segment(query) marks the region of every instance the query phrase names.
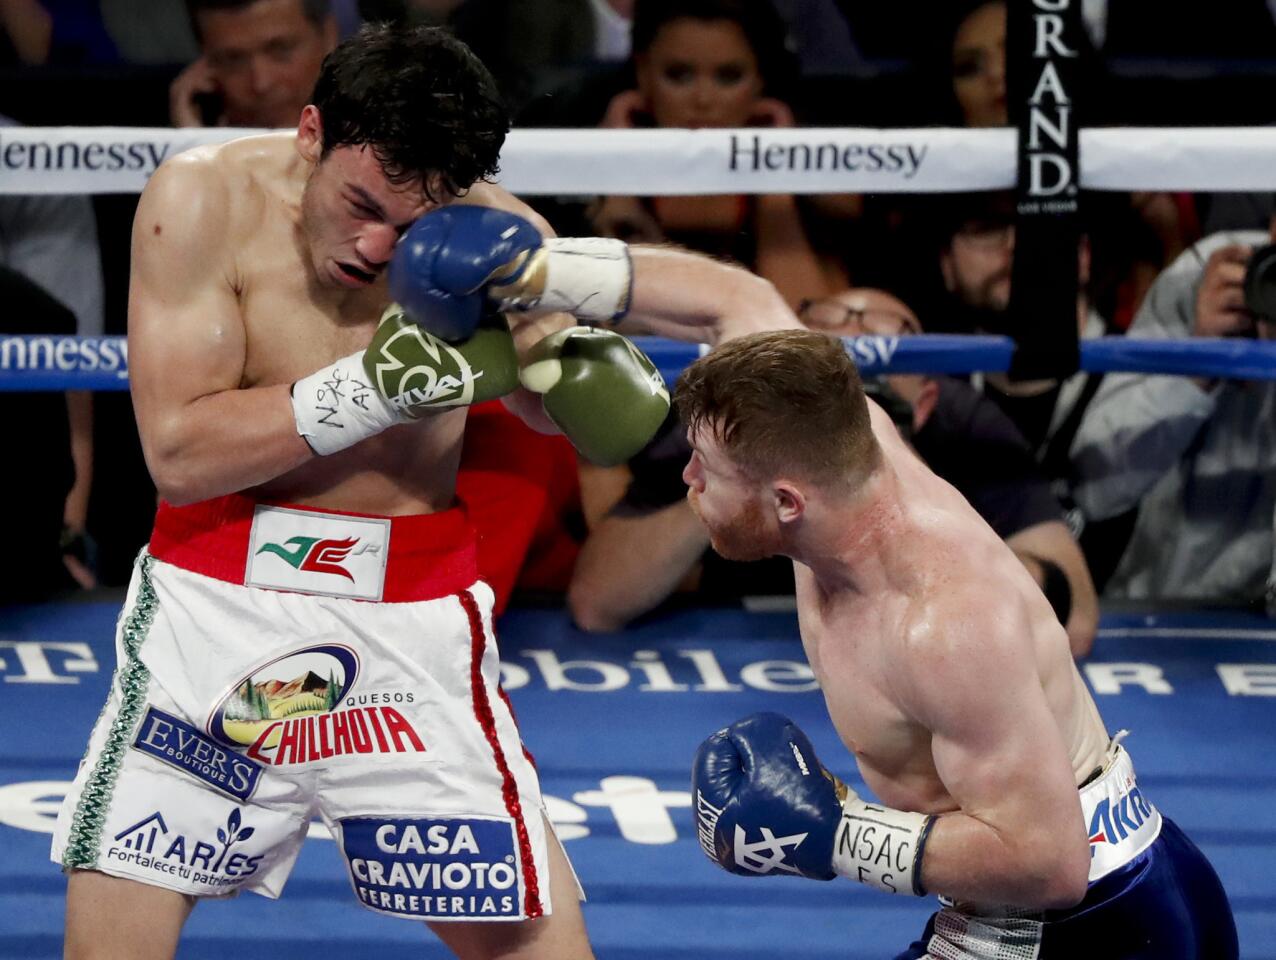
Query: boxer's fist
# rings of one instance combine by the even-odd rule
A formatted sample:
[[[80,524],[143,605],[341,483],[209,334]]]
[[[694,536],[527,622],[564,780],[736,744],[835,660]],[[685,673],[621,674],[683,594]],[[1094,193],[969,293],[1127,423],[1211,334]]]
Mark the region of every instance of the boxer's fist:
[[[511,334],[501,317],[490,320],[464,341],[449,345],[406,318],[401,308],[393,303],[385,312],[368,348],[341,358],[292,384],[291,400],[298,433],[318,456],[337,453],[398,424],[410,422],[435,409],[465,406],[512,392],[518,385],[518,363]]]
[[[611,466],[626,462],[651,440],[669,412],[670,397],[661,375],[649,358],[633,343],[617,333],[586,327],[572,327],[548,336],[534,345],[519,376],[524,387],[541,395],[545,412],[586,459],[600,466]]]
[[[503,210],[461,204],[440,208],[427,213],[410,226],[394,250],[389,266],[388,281],[391,297],[402,306],[409,318],[433,335],[453,343],[471,337],[489,306],[486,287],[492,283],[514,284],[524,270],[531,254],[542,246],[542,235],[525,219]]]
[[[831,859],[847,788],[822,767],[808,738],[789,719],[774,713],[758,713],[739,721],[709,737],[698,749],[692,772],[693,797],[698,840],[708,857],[730,872],[748,876],[787,874],[829,881],[836,875]]]
[[[432,409],[470,405],[511,393],[518,385],[518,364],[512,336],[503,320],[494,317],[477,327],[467,339],[452,343],[443,341],[407,318],[403,311],[392,305],[386,312],[363,357],[364,370],[374,388],[404,417],[416,418]]]

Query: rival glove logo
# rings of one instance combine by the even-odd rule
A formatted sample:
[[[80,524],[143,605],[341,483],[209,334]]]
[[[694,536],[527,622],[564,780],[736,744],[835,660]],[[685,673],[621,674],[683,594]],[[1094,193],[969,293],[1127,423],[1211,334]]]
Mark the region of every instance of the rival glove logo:
[[[400,411],[412,415],[415,408],[463,406],[473,403],[475,381],[484,374],[472,368],[464,355],[406,318],[402,318],[400,327],[375,346],[373,361],[377,388]]]
[[[303,571],[342,576],[354,583],[355,577],[340,562],[350,556],[358,556],[366,552],[376,553],[379,549],[377,544],[367,543],[357,550],[353,549],[359,542],[359,538],[329,539],[301,536],[293,536],[282,544],[267,543],[257,550],[255,554],[269,553],[279,556],[296,569]]]
[[[744,828],[737,824],[735,828],[733,856],[736,866],[742,870],[762,875],[780,872],[801,875],[801,871],[786,862],[786,853],[790,850],[796,850],[807,837],[807,832],[779,837],[768,827],[759,827],[763,839],[749,843]]]

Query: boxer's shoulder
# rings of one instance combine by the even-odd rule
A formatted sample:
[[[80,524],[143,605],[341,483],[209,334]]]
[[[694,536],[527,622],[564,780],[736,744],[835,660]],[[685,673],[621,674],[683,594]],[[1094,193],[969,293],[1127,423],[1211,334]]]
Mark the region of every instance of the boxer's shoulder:
[[[151,207],[185,212],[205,225],[230,227],[260,215],[268,196],[288,189],[288,161],[294,154],[289,138],[279,133],[238,139],[224,143],[199,146],[171,157],[158,168],[143,192],[143,202]]]
[[[176,258],[187,261],[182,272],[198,271],[205,276],[242,277],[246,265],[255,262],[263,245],[279,248],[278,235],[290,226],[285,217],[271,217],[271,213],[295,208],[296,203],[289,203],[286,142],[274,135],[194,148],[169,159],[152,176],[142,196],[135,224],[134,240],[146,242],[167,262]]]

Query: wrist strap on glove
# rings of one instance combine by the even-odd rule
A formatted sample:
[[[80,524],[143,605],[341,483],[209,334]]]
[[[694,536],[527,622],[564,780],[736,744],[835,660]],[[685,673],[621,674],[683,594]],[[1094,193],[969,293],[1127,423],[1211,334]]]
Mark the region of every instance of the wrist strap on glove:
[[[628,246],[620,239],[595,238],[550,238],[536,251],[514,281],[508,284],[494,283],[487,292],[501,310],[567,312],[584,321],[610,323],[621,319],[629,309],[632,280],[632,268]]]
[[[843,805],[842,817],[835,834],[832,861],[833,870],[839,875],[890,893],[909,893],[924,897],[920,869],[925,845],[935,818],[931,815],[902,811],[862,801],[852,793]]]
[[[317,455],[324,456],[340,451],[401,421],[403,417],[368,381],[363,362],[363,351],[343,358],[295,382],[291,392],[293,410],[298,432]]]

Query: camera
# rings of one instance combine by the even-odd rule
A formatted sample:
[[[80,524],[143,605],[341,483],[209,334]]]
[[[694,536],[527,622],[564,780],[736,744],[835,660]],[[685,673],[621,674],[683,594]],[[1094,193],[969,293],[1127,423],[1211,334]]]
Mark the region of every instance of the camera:
[[[1276,323],[1276,244],[1270,244],[1254,250],[1247,265],[1243,285],[1243,291],[1246,308],[1257,318],[1270,323]]]

